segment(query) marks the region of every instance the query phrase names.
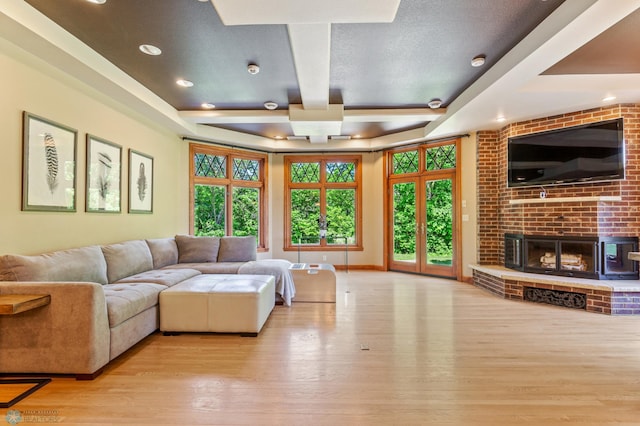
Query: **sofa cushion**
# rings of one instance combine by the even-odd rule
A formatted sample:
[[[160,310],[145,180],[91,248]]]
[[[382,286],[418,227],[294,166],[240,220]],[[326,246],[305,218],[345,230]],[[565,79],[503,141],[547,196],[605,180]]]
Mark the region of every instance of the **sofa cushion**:
[[[256,260],[257,252],[257,247],[256,238],[253,236],[248,236],[244,237],[222,237],[220,241],[220,245],[217,262],[242,262]]]
[[[116,282],[117,284],[124,283],[152,283],[164,285],[169,287],[185,280],[201,274],[198,270],[185,268],[181,268],[179,269],[167,269],[146,271],[132,276],[126,277]]]
[[[171,238],[147,239],[146,241],[152,254],[153,262],[153,269],[160,269],[166,266],[178,263],[178,248],[175,239],[170,237]]]
[[[185,263],[217,262],[217,260],[220,243],[220,238],[218,237],[195,236],[185,235],[176,235],[175,239],[178,249],[178,263]]]
[[[104,286],[104,290],[107,304],[107,312],[110,329],[142,312],[149,308],[158,304],[158,297],[159,293],[168,287],[158,284],[146,283],[130,283],[126,284],[109,284]]]
[[[247,262],[209,262],[205,263],[185,263],[167,266],[162,270],[189,268],[198,271],[203,274],[236,274],[242,265],[243,265]]]
[[[149,248],[146,242],[142,240],[133,240],[126,242],[102,246],[102,250],[107,264],[107,275],[109,283],[115,282],[125,277],[153,269],[153,259]]]
[[[102,252],[99,246],[89,246],[31,256],[15,255],[5,255],[0,257],[0,281],[34,281],[38,282],[49,281],[93,282],[103,284],[107,284],[107,266]]]

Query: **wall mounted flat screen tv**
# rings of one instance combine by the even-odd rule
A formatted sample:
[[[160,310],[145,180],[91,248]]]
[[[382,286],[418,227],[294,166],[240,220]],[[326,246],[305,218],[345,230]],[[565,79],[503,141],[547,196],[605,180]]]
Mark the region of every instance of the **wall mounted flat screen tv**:
[[[538,186],[577,183],[583,183],[624,179],[625,160],[624,155],[623,120],[620,118],[601,122],[509,138],[508,143],[508,187]]]

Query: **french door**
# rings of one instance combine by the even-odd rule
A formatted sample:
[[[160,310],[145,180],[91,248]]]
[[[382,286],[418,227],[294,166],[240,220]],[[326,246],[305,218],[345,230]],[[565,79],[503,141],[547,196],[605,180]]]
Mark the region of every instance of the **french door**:
[[[388,251],[389,269],[459,279],[457,206],[457,184],[455,167],[442,170],[430,171],[422,173],[410,173],[414,176],[393,175],[389,177],[388,184],[390,222]]]

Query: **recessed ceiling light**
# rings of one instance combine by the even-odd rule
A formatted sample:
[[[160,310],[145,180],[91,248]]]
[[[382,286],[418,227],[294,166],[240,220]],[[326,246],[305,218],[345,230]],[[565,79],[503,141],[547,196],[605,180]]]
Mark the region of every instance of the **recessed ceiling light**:
[[[484,65],[486,60],[486,57],[483,55],[478,55],[472,59],[471,64],[474,67],[479,67]]]
[[[431,100],[428,104],[429,107],[433,109],[441,108],[442,102],[441,100],[436,98],[436,99]]]
[[[106,2],[106,0],[86,0],[89,2],[95,4],[99,4],[99,5],[107,3]]]
[[[176,84],[183,87],[191,87],[195,84],[194,83],[188,80],[182,79],[180,79],[176,81]]]
[[[607,102],[612,101],[616,99],[616,96],[608,96],[602,99],[603,102]]]
[[[148,55],[155,56],[159,55],[162,53],[161,49],[153,45],[147,44],[143,44],[139,46],[139,50],[144,53]]]
[[[250,74],[254,75],[259,73],[260,69],[259,65],[253,64],[253,63],[248,65],[247,69],[249,73]]]
[[[505,122],[506,120],[507,119],[503,116],[498,116],[496,119],[497,122]]]
[[[268,101],[264,103],[264,107],[268,110],[275,110],[278,106],[278,104],[276,102]]]
[[[205,102],[201,104],[201,107],[207,109],[214,109],[215,107],[215,105],[214,104]]]

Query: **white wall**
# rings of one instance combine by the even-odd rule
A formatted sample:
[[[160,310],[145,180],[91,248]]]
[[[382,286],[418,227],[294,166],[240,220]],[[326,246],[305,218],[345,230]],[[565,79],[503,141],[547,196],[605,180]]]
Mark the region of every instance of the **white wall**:
[[[174,134],[147,122],[125,106],[116,104],[89,87],[67,76],[5,40],[0,39],[0,150],[0,167],[2,179],[0,186],[0,254],[9,253],[27,254],[85,245],[123,241],[129,239],[170,236],[188,232],[188,145]],[[22,163],[22,118],[23,110],[77,129],[76,212],[43,212],[21,211]],[[122,169],[122,212],[118,214],[85,213],[86,133],[120,144],[123,148]],[[128,214],[128,151],[129,147],[154,157],[154,199],[153,214]]]
[[[477,166],[477,149],[476,151],[477,139],[475,131],[468,137],[462,137],[461,158],[458,164],[458,168],[461,174],[461,200],[462,228],[461,232],[462,244],[462,263],[463,267],[462,272],[463,277],[472,277],[472,272],[468,264],[476,263],[477,259],[477,176],[476,172]]]

